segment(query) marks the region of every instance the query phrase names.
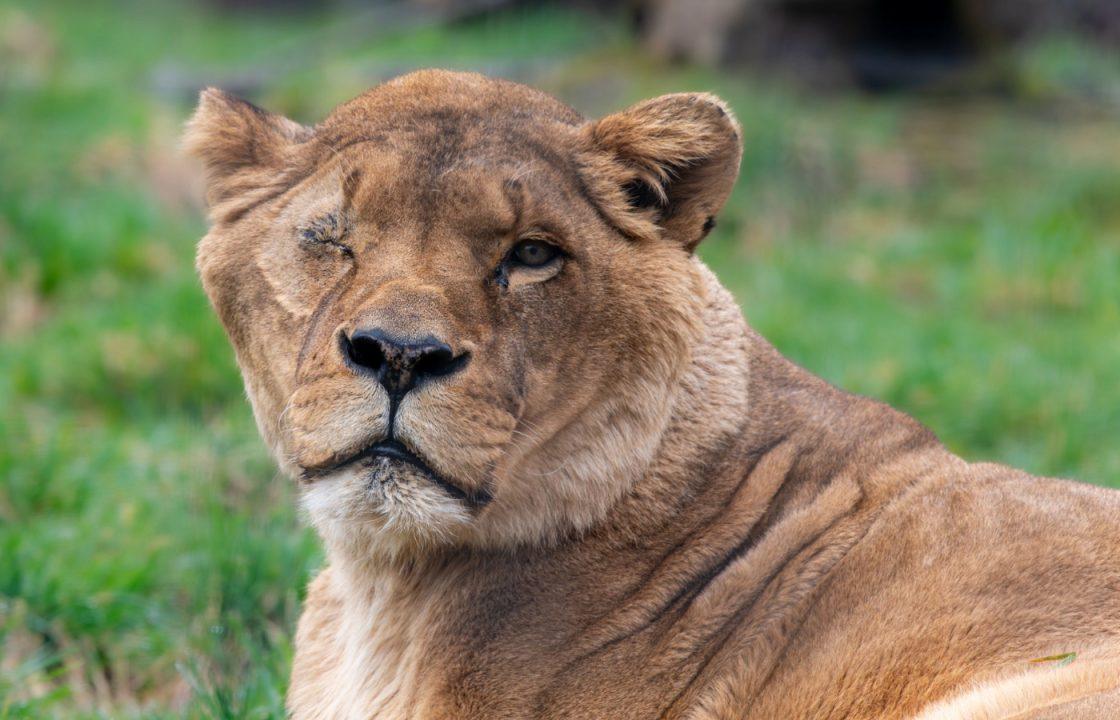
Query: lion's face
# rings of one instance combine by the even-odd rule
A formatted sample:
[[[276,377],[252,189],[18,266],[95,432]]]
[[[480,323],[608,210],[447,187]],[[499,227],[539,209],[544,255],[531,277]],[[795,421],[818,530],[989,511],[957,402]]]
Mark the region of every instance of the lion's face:
[[[330,543],[376,543],[394,550],[447,543],[502,544],[546,539],[593,524],[641,476],[655,452],[698,329],[700,282],[691,252],[731,188],[739,158],[738,129],[721,104],[708,96],[668,96],[592,123],[550,98],[528,88],[472,75],[425,72],[402,77],[340,107],[322,124],[310,130],[216,92],[205,93],[188,139],[208,168],[215,224],[198,249],[202,279],[235,347],[260,427],[282,464],[300,479],[309,515]]]

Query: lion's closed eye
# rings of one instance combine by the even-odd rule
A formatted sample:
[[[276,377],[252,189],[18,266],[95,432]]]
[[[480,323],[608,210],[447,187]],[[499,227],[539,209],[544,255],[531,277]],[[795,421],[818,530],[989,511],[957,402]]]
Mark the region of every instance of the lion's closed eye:
[[[337,212],[329,212],[314,219],[300,226],[297,231],[301,248],[312,253],[319,254],[325,251],[339,253],[347,257],[353,257],[353,250],[344,242],[348,228],[346,218]]]

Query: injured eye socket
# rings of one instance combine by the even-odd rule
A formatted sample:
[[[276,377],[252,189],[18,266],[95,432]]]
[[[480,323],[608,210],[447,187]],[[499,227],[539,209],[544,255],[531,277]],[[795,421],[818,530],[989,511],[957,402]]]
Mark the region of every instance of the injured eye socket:
[[[308,249],[316,249],[331,248],[347,256],[353,256],[352,249],[342,241],[346,234],[346,221],[333,212],[316,219],[298,229],[301,245]]]
[[[545,241],[536,239],[527,239],[519,242],[512,248],[507,258],[507,262],[516,265],[532,268],[538,268],[547,265],[561,256],[560,250],[554,245]]]

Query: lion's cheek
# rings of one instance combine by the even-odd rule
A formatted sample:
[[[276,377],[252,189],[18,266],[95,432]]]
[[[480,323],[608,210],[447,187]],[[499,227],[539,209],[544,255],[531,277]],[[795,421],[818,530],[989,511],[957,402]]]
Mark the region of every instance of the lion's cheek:
[[[394,431],[401,441],[422,453],[439,473],[475,489],[482,489],[489,481],[496,465],[506,451],[516,426],[516,416],[498,404],[487,400],[480,394],[480,388],[454,387],[436,387],[405,396],[397,412]]]
[[[341,255],[308,257],[291,243],[267,243],[258,248],[256,259],[257,268],[275,302],[287,314],[289,323],[302,326],[320,306],[326,298],[334,296],[339,289],[338,283],[346,278],[349,265]]]
[[[360,450],[373,438],[385,436],[388,423],[388,397],[380,388],[356,384],[352,379],[341,375],[321,378],[301,385],[292,395],[280,419],[287,459],[301,468],[317,468],[340,460]]]

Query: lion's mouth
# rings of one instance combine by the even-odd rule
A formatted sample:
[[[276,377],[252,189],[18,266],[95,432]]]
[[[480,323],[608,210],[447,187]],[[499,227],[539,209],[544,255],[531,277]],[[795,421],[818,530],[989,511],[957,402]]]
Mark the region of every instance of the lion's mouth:
[[[338,461],[334,461],[326,465],[306,468],[302,472],[303,479],[308,481],[331,474],[351,465],[377,458],[384,458],[411,465],[420,471],[449,495],[472,506],[479,507],[487,505],[492,499],[491,493],[484,488],[476,489],[465,488],[439,474],[421,457],[396,440],[391,439],[378,441]]]

